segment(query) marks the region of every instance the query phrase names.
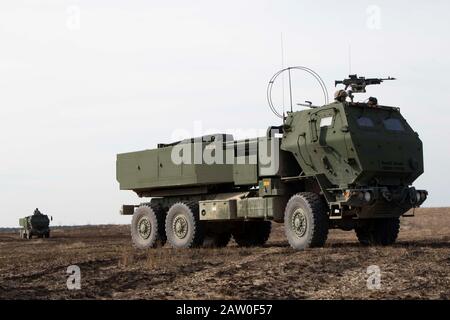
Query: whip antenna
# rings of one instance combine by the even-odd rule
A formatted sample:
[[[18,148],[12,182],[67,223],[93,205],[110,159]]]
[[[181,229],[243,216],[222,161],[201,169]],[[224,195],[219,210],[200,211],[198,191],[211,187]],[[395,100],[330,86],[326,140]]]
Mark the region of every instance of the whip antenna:
[[[283,74],[281,81],[282,79],[282,109],[283,121],[284,123],[285,105],[285,91],[284,80],[284,76]],[[284,69],[284,47],[283,38],[283,34],[281,31],[281,69]]]
[[[348,62],[349,70],[349,74],[351,74],[351,45],[349,42],[348,49]]]

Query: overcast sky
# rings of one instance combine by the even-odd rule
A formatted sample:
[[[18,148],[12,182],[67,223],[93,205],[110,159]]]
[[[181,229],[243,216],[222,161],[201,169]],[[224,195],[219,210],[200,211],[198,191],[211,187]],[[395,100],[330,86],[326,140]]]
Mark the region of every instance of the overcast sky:
[[[414,184],[431,192],[425,206],[449,206],[450,202],[448,182],[450,177],[450,84],[449,1],[151,1],[72,0],[38,1],[1,0],[0,8],[0,226],[17,226],[19,217],[31,214],[35,207],[54,216],[53,224],[129,223],[131,217],[121,217],[118,213],[121,204],[141,201],[130,191],[120,191],[115,178],[115,153],[156,147],[158,142],[170,142],[174,129],[194,130],[194,122],[200,121],[204,130],[265,129],[280,122],[269,110],[266,100],[266,87],[270,78],[282,65],[280,38],[284,39],[284,64],[308,66],[318,72],[327,84],[331,97],[334,80],[346,77],[350,71],[370,77],[395,76],[399,80],[369,89],[368,94],[377,96],[381,104],[399,106],[412,127],[418,131],[424,144],[425,174]],[[319,90],[312,80],[297,74],[294,78],[294,102],[312,101],[318,104],[322,103]],[[278,95],[276,104],[282,105]]]

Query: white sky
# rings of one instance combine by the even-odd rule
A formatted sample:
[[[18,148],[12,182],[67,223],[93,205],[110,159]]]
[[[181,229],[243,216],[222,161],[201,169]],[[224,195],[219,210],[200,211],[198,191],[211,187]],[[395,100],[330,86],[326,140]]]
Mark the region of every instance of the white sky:
[[[115,153],[156,147],[157,142],[170,142],[174,129],[193,130],[195,121],[202,121],[203,129],[263,129],[280,122],[268,110],[265,93],[268,80],[281,67],[280,34],[284,35],[285,65],[307,65],[321,75],[332,95],[334,80],[345,78],[349,74],[348,49],[351,44],[352,72],[370,77],[395,76],[400,80],[369,89],[368,94],[377,96],[381,104],[400,106],[404,115],[423,140],[425,153],[425,174],[414,184],[431,192],[426,206],[450,206],[448,187],[450,162],[449,142],[450,136],[450,39],[450,1],[197,1],[114,1],[108,0],[34,1],[2,0],[0,4],[0,199],[1,203],[0,226],[17,226],[18,218],[31,213],[35,207],[54,216],[53,224],[129,223],[130,217],[119,217],[118,210],[122,203],[140,203],[132,192],[119,191],[115,176]],[[296,76],[295,103],[310,100],[321,104],[320,93],[311,80]]]

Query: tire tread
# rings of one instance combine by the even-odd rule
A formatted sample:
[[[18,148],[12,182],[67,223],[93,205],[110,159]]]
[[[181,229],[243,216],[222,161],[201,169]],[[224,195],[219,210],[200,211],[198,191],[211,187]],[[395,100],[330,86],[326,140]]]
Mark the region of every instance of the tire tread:
[[[286,208],[290,208],[289,207],[291,203],[297,201],[298,198],[302,199],[309,208],[310,212],[311,212],[313,225],[312,237],[307,240],[306,248],[311,247],[322,247],[326,242],[328,235],[329,228],[328,221],[329,218],[326,212],[328,209],[325,201],[321,195],[311,192],[299,192],[291,197],[287,203]],[[291,247],[295,249],[298,249],[293,241],[288,236],[288,241]],[[285,212],[285,219],[286,219],[288,212]]]

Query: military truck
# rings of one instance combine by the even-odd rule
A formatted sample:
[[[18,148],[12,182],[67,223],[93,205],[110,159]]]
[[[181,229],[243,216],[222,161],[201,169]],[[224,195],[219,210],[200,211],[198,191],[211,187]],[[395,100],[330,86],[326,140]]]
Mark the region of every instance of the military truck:
[[[24,218],[19,219],[19,224],[22,228],[20,231],[20,237],[24,239],[32,239],[33,236],[37,236],[39,238],[50,238],[50,230],[49,226],[51,218],[41,213],[37,207],[32,215]]]
[[[391,245],[398,236],[401,216],[413,216],[411,209],[418,207],[427,199],[428,191],[415,189],[412,184],[423,172],[423,152],[421,140],[402,115],[398,107],[378,105],[378,99],[372,98],[367,102],[353,102],[354,93],[365,92],[366,85],[380,83],[387,79],[368,79],[354,75],[343,81],[335,82],[346,86],[343,97],[339,94],[334,102],[317,107],[309,103],[308,108],[283,114],[283,125],[270,127],[264,137],[235,141],[231,135],[215,134],[159,145],[155,149],[117,154],[116,177],[121,190],[132,190],[140,197],[151,197],[150,201],[132,205],[122,205],[121,214],[132,215],[131,235],[134,246],[143,249],[162,245],[167,241],[174,248],[187,248],[201,246],[207,243],[219,247],[226,246],[232,237],[239,246],[260,246],[268,240],[271,230],[271,222],[283,223],[286,237],[290,245],[296,250],[324,246],[329,229],[336,228],[348,231],[354,230],[360,243],[364,245]]]

